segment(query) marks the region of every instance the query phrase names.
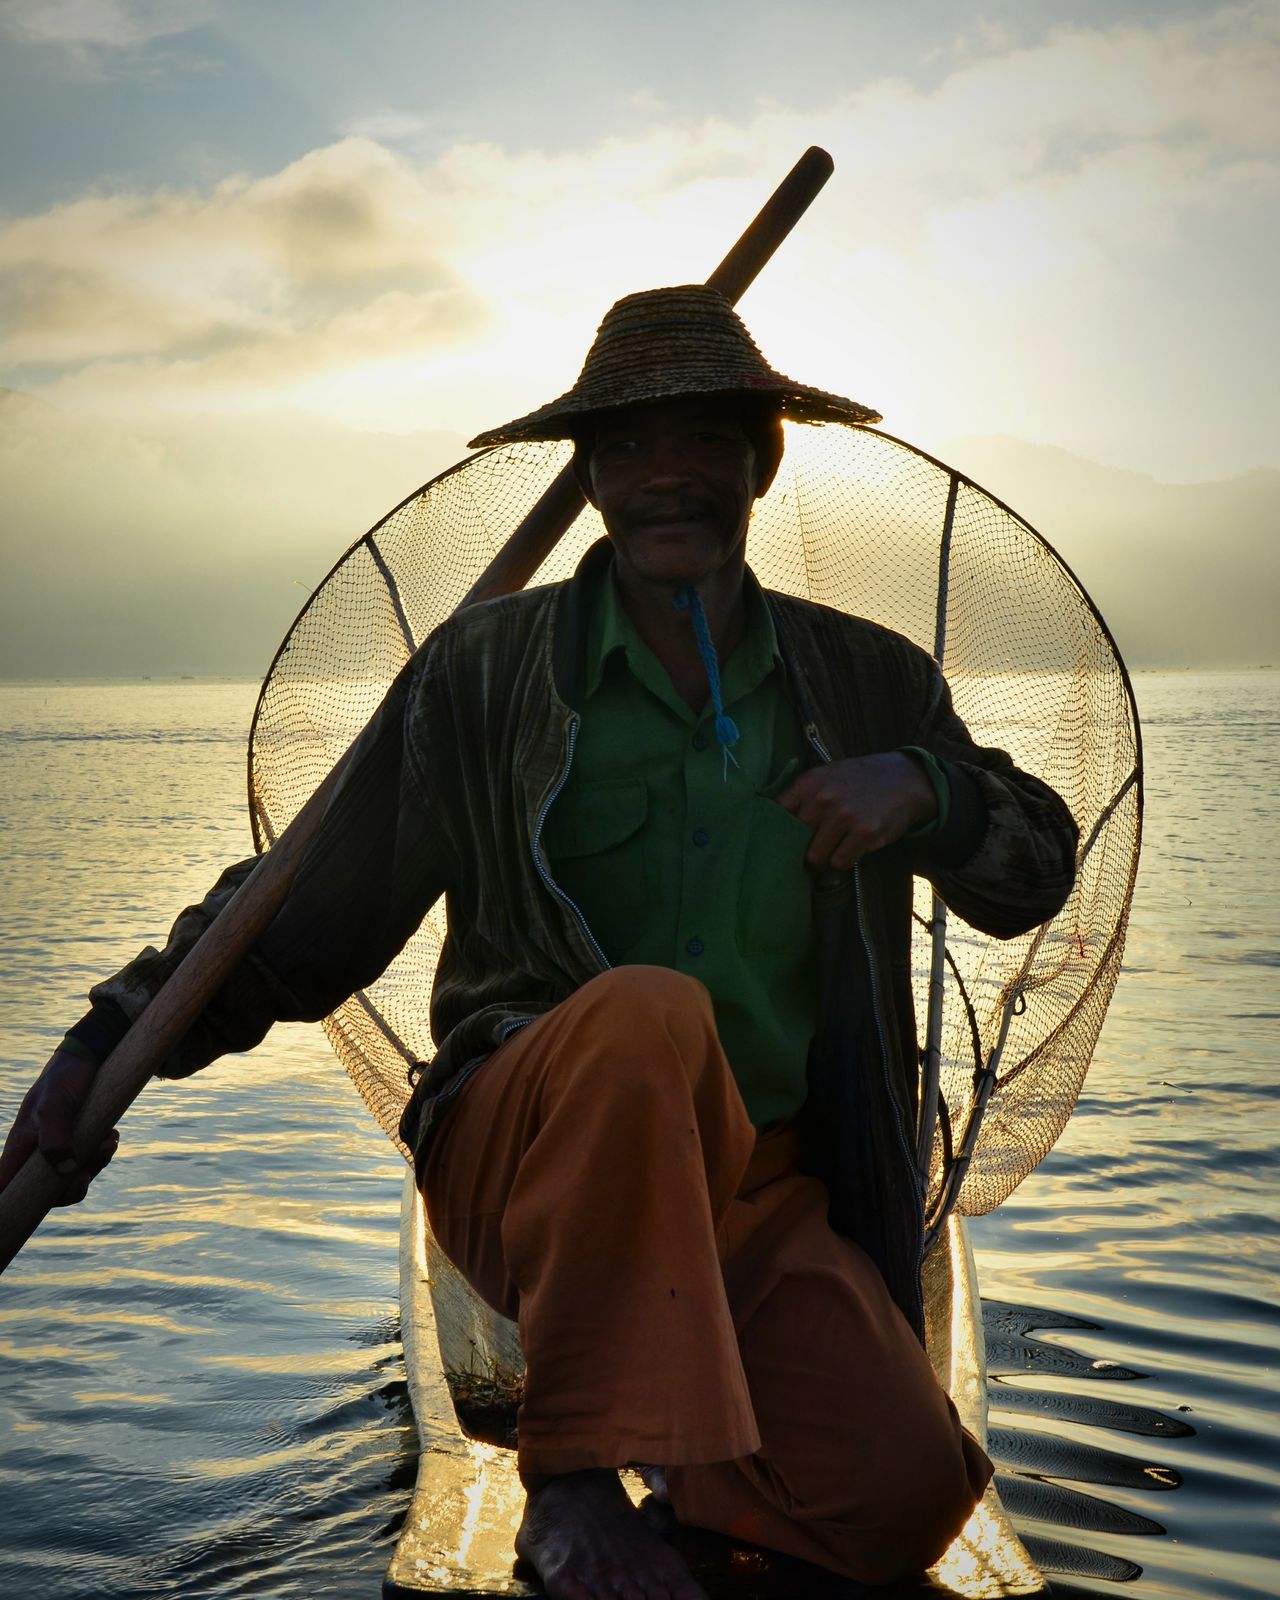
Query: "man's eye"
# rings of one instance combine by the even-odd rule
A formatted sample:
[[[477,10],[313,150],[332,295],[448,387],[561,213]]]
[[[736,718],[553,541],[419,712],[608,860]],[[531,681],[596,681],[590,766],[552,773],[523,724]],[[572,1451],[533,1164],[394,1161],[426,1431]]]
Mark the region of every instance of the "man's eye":
[[[636,441],[628,438],[618,438],[601,442],[597,447],[597,454],[607,455],[628,454],[636,448]]]

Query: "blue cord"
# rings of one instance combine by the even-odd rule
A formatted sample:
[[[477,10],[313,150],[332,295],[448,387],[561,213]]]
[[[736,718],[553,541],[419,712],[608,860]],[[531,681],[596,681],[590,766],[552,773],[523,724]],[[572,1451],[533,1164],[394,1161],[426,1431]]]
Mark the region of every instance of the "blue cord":
[[[723,706],[718,660],[700,596],[692,586],[685,586],[675,592],[672,602],[678,611],[689,611],[697,645],[707,676],[713,708],[715,712],[714,732],[724,754],[724,778],[727,782],[729,762],[739,765],[730,748],[740,740],[739,730],[733,719],[725,713]]]

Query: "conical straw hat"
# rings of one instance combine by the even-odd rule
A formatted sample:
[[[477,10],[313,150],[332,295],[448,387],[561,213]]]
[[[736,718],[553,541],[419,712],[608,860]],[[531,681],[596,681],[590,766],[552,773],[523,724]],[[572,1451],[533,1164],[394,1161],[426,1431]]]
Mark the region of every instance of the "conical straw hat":
[[[520,441],[570,438],[584,417],[599,411],[688,395],[731,394],[776,397],[786,418],[815,423],[871,424],[881,421],[879,413],[854,401],[798,383],[772,370],[725,296],[705,285],[686,285],[635,293],[617,302],[604,317],[576,384],[565,394],[529,414],[475,437],[468,447],[474,449]]]

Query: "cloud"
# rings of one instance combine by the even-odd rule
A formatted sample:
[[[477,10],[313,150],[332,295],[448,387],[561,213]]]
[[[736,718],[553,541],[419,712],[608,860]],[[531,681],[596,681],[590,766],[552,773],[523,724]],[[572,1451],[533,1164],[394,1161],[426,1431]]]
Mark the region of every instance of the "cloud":
[[[1165,472],[1212,473],[1274,459],[1274,418],[1264,419],[1272,381],[1253,322],[1270,314],[1272,290],[1255,264],[1275,257],[1280,176],[1280,13],[1262,4],[1227,7],[1150,27],[1066,28],[1025,49],[988,30],[934,86],[882,79],[822,107],[761,103],[739,118],[681,122],[657,108],[646,132],[555,153],[467,142],[420,161],[378,142],[416,132],[396,110],[371,110],[356,133],[263,177],[230,176],[208,189],[95,194],[0,226],[0,269],[11,289],[0,351],[12,382],[78,408],[122,414],[298,408],[367,428],[474,430],[529,408],[571,382],[598,317],[615,296],[646,285],[705,277],[791,158],[815,140],[833,151],[837,176],[743,306],[767,355],[796,376],[877,405],[893,428],[927,445],[961,429],[1057,440],[1081,452]],[[1209,426],[1226,412],[1244,419],[1236,429]]]
[[[158,294],[181,291],[209,303],[267,315],[318,289],[385,287],[391,280],[442,283],[449,278],[430,236],[434,215],[420,176],[403,158],[367,140],[351,139],[312,153],[263,179],[232,175],[206,191],[161,189],[148,193],[91,194],[33,216],[8,220],[0,226],[0,265],[71,268],[99,273],[104,280],[129,281]]]
[[[214,338],[220,326],[217,316],[198,298],[71,264],[46,260],[0,267],[0,316],[8,329],[7,352],[15,365],[74,365],[124,353],[139,355],[170,351]]]
[[[1067,29],[1028,49],[989,35],[931,88],[883,79],[821,108],[759,103],[738,117],[682,122],[659,108],[646,132],[552,153],[471,141],[419,160],[355,133],[260,177],[234,173],[206,187],[93,192],[30,216],[0,217],[0,381],[41,396],[0,408],[0,471],[10,520],[0,638],[11,671],[250,670],[260,667],[304,594],[345,544],[423,478],[457,458],[471,433],[529,409],[570,384],[604,307],[632,288],[705,277],[788,163],[812,141],[833,151],[836,177],[743,302],[747,322],[779,369],[883,409],[889,430],[944,456],[957,433],[1056,443],[1078,456],[1186,481],[1279,462],[1271,326],[1278,236],[1280,15],[1248,4],[1150,28]],[[1163,639],[1185,640],[1189,659],[1259,650],[1272,591],[1275,486],[1180,494],[1050,470],[1041,457],[1000,449],[983,458],[982,480],[1042,526],[1117,614],[1140,659],[1165,659]],[[1219,561],[1222,528],[1247,529]]]
[[[428,188],[405,160],[369,141],[351,139],[311,154],[266,178],[229,177],[207,193],[170,191],[94,195],[0,227],[0,281],[6,288],[3,345],[8,364],[25,387],[39,387],[65,401],[114,412],[205,405],[218,409],[296,403],[299,381],[448,349],[482,328],[486,307],[437,253],[440,222]]]
[[[119,51],[146,45],[157,39],[185,33],[203,24],[209,16],[209,0],[6,0],[0,8],[0,26],[25,42],[82,50],[86,48]]]
[[[179,356],[99,360],[58,382],[56,394],[63,405],[85,401],[84,409],[136,415],[200,411],[248,413],[293,406],[301,397],[322,409],[359,409],[353,403],[361,387],[382,375],[389,385],[399,382],[406,351],[418,347],[438,352],[463,336],[476,322],[476,307],[465,294],[446,291],[413,294],[395,291],[311,325],[216,329],[196,352]],[[323,400],[331,386],[337,390],[331,402]]]
[[[394,143],[403,140],[410,140],[436,126],[432,119],[420,113],[389,108],[351,119],[342,130],[347,136]]]

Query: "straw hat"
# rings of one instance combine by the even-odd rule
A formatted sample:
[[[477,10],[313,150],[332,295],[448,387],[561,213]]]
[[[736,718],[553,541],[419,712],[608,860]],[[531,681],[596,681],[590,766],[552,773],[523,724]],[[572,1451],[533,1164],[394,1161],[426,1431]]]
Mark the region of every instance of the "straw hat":
[[[526,440],[572,438],[582,417],[598,411],[688,395],[733,394],[777,397],[784,416],[800,421],[869,424],[881,421],[879,413],[856,402],[795,382],[771,369],[725,296],[707,285],[687,285],[635,293],[617,302],[604,317],[576,384],[565,394],[525,416],[476,436],[468,447],[474,449]]]

